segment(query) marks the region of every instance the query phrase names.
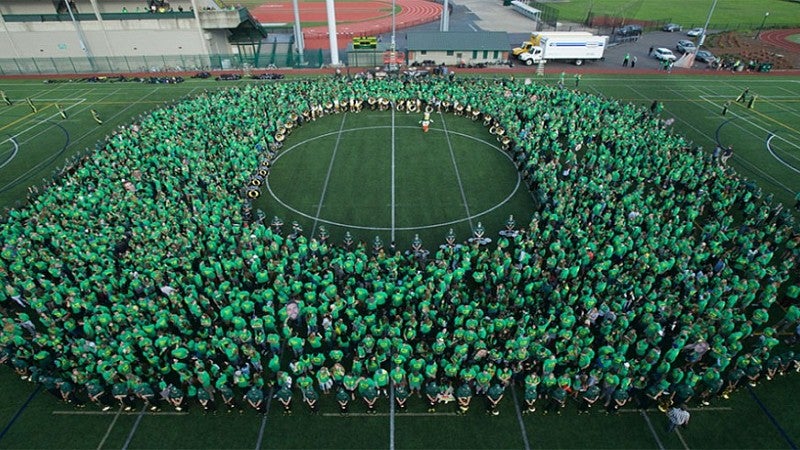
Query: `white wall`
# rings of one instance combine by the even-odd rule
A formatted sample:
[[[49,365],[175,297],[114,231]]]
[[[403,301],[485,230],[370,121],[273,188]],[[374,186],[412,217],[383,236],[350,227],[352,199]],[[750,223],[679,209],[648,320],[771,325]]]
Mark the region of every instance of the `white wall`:
[[[100,22],[81,22],[87,45],[93,55],[99,57],[107,56],[146,55],[190,55],[205,54],[200,34],[195,27],[193,19],[172,20],[102,21],[106,28],[105,33],[100,26]],[[51,58],[85,56],[80,46],[73,23],[49,23],[25,22],[23,23],[6,23],[7,33],[0,28],[0,58],[29,57],[42,57]],[[208,47],[210,52],[230,53],[231,49],[227,41],[227,29],[210,32],[205,32],[203,36],[209,38],[213,45]]]
[[[480,49],[477,53],[477,57],[473,59],[473,51],[454,51],[452,55],[447,55],[447,51],[427,51],[425,55],[418,51],[409,51],[409,63],[417,62],[422,64],[422,61],[431,60],[437,64],[456,65],[462,62],[469,64],[484,63],[500,60],[508,59],[508,52],[504,51],[498,51],[498,57],[494,56],[495,51],[489,51],[486,58],[483,57],[484,52]]]

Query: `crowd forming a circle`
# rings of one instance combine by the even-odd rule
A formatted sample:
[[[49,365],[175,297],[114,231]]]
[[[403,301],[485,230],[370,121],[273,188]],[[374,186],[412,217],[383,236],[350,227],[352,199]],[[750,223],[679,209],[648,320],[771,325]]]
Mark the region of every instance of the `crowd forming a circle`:
[[[504,79],[371,79],[341,78],[244,85],[201,94],[144,114],[133,124],[116,129],[105,141],[22,207],[8,211],[0,229],[1,322],[0,358],[26,379],[42,383],[68,400],[169,392],[168,396],[206,399],[237,392],[255,398],[271,391],[316,398],[316,392],[340,389],[373,398],[390,385],[412,393],[498,396],[507,385],[523,386],[529,404],[539,396],[561,402],[568,396],[588,402],[603,398],[611,406],[668,398],[675,403],[727,395],[733,387],[797,367],[797,357],[779,336],[791,336],[800,321],[796,267],[800,239],[791,214],[712,155],[673,132],[653,110],[564,88]],[[510,138],[509,151],[538,205],[512,233],[487,246],[476,241],[438,247],[431,251],[372,249],[366,235],[350,247],[301,233],[283,234],[254,218],[245,188],[262,166],[265,171],[289,124],[297,126],[331,111],[330,103],[366,105],[410,101],[438,111],[475,110]]]

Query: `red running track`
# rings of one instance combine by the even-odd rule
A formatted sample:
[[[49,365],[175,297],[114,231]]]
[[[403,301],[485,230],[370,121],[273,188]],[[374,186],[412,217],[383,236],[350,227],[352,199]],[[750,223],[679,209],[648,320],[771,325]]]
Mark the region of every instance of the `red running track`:
[[[349,2],[336,1],[337,36],[338,48],[345,48],[354,36],[373,36],[391,31],[391,1]],[[442,11],[442,5],[426,0],[395,0],[395,4],[399,10],[395,16],[395,25],[397,30],[438,20]],[[294,19],[291,2],[285,2],[265,4],[251,10],[251,14],[261,23],[292,23]],[[328,29],[327,25],[302,28],[306,49],[320,49],[329,47]],[[302,22],[326,22],[326,9],[324,1],[309,3],[300,3],[299,15]]]
[[[771,30],[765,31],[760,34],[759,39],[769,44],[786,49],[790,51],[800,53],[800,43],[794,42],[787,39],[790,36],[800,34],[800,29],[777,29],[775,30]]]

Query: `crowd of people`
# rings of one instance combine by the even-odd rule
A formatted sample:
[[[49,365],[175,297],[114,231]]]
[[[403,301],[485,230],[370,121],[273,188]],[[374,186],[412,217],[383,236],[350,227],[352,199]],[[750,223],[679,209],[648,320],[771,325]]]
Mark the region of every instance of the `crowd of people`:
[[[301,401],[315,412],[320,398],[336,401],[345,413],[354,400],[371,412],[388,395],[402,408],[413,393],[427,399],[431,411],[450,401],[459,412],[466,412],[474,395],[485,399],[487,410],[495,415],[508,387],[523,388],[526,411],[556,411],[573,398],[583,413],[596,403],[612,411],[633,400],[640,407],[701,402],[728,395],[738,385],[800,368],[797,354],[780,339],[800,331],[797,271],[800,235],[792,214],[713,155],[672,132],[658,113],[623,102],[557,86],[491,78],[357,79],[343,77],[239,86],[200,95],[151,112],[115,132],[44,190],[33,192],[26,207],[7,211],[0,227],[0,360],[67,401],[82,404],[94,402],[103,408],[137,406],[186,408],[188,401],[205,409],[263,408],[272,394],[288,412]],[[432,249],[374,249],[364,241],[344,246],[323,237],[283,232],[256,218],[246,188],[259,170],[267,170],[289,123],[299,126],[354,100],[366,106],[417,100],[426,109],[448,113],[466,105],[511,139],[509,150],[538,204],[528,220],[489,246],[479,240]]]

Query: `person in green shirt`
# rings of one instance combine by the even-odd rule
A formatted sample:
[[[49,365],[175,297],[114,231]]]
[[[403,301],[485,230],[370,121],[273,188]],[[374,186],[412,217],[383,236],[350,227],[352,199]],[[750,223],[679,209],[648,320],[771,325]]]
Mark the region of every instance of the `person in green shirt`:
[[[536,408],[535,403],[538,397],[538,393],[537,391],[538,385],[526,383],[525,386],[524,398],[526,406],[526,408],[523,412],[523,414],[529,414],[535,412]]]
[[[87,382],[85,386],[86,392],[88,397],[90,401],[96,404],[100,407],[102,411],[107,411],[111,409],[111,406],[106,403],[106,392],[105,390],[98,380],[92,379]]]
[[[283,415],[291,415],[292,413],[291,407],[292,397],[292,393],[291,389],[287,386],[283,385],[276,394],[278,400],[284,408]]]
[[[261,388],[254,385],[247,391],[243,398],[257,413],[262,414],[265,412],[264,405],[264,394]]]
[[[504,386],[498,383],[494,383],[488,390],[486,395],[487,401],[487,413],[496,416],[500,413],[498,409],[497,410],[499,403],[502,399],[504,394]]]
[[[462,415],[467,413],[469,409],[473,394],[470,386],[466,383],[462,383],[456,390],[455,395],[459,408],[458,413]]]
[[[141,382],[135,387],[134,392],[135,395],[144,402],[145,406],[148,407],[151,411],[155,411],[159,410],[159,402],[156,396],[154,391],[149,383]]]
[[[229,413],[234,410],[238,409],[236,402],[234,393],[230,386],[226,383],[221,383],[216,386],[217,391],[219,392],[223,402],[226,408]]]
[[[201,388],[197,390],[197,394],[196,396],[198,401],[203,408],[204,413],[208,413],[209,411],[213,411],[216,415],[216,408],[214,407],[213,400],[210,394],[206,389]]]
[[[439,391],[439,386],[433,379],[426,384],[425,389],[425,396],[427,400],[428,404],[428,412],[431,413],[435,412],[438,401]]]
[[[376,408],[378,397],[379,397],[378,390],[373,384],[365,389],[360,391],[362,398],[364,402],[367,407],[367,414],[377,414]]]
[[[184,399],[184,394],[183,390],[179,387],[174,385],[169,385],[168,399],[169,403],[179,412],[183,410],[184,406],[183,407]]]
[[[409,389],[404,382],[403,383],[395,384],[394,387],[394,395],[397,405],[400,410],[405,410],[407,401],[410,395]]]
[[[588,414],[593,405],[598,401],[600,397],[601,391],[600,387],[596,383],[589,386],[581,393],[580,398],[581,400],[579,404],[579,414]]]
[[[129,392],[127,384],[123,382],[119,381],[112,385],[112,395],[119,403],[121,408],[129,412],[132,408],[130,404]]]
[[[350,399],[351,401],[351,396],[345,389],[340,387],[337,391],[336,396],[336,400],[340,407],[340,415],[346,415],[348,414]]]
[[[313,387],[314,386],[310,386],[303,391],[303,399],[308,407],[311,414],[317,414],[319,409],[318,403],[319,395]]]

